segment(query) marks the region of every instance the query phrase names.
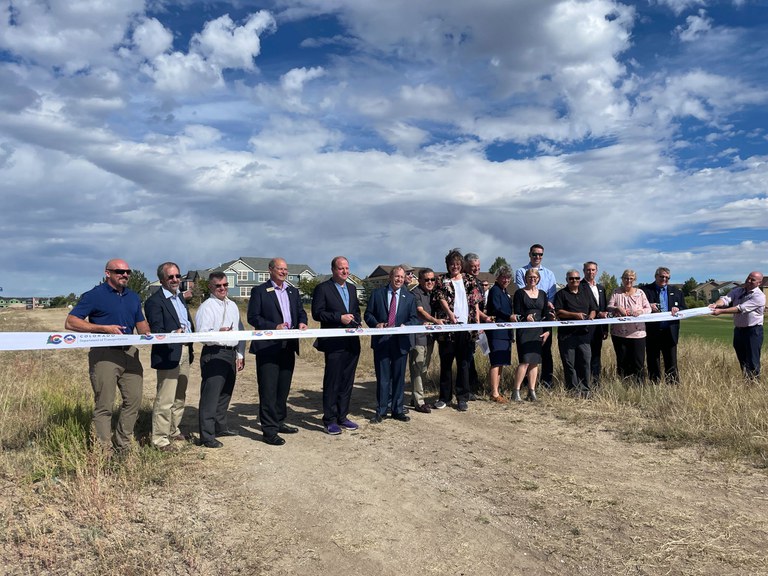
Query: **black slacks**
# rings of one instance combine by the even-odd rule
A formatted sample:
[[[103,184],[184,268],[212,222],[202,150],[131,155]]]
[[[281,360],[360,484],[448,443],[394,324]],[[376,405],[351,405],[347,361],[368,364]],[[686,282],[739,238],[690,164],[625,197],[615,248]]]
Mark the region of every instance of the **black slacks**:
[[[356,368],[359,357],[359,347],[346,347],[339,350],[330,351],[325,353],[325,365],[323,381],[323,422],[326,427],[333,423],[341,424],[347,417],[349,410]]]
[[[287,399],[289,394],[295,363],[295,351],[285,348],[276,353],[266,352],[256,352],[256,366],[259,397],[259,417],[263,435],[269,437],[276,435],[287,416]]]

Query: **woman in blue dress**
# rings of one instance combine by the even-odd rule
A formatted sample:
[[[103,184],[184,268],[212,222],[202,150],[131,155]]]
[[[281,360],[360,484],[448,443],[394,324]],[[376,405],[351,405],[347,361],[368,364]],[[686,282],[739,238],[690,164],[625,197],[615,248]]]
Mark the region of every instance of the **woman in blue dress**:
[[[490,368],[489,373],[489,379],[491,390],[491,400],[500,403],[507,403],[506,399],[500,394],[499,389],[501,378],[502,367],[511,365],[512,351],[512,342],[514,342],[514,329],[509,329],[485,330],[490,350],[489,357]],[[512,270],[506,266],[502,266],[497,272],[495,284],[490,288],[486,308],[486,314],[494,318],[494,322],[509,322],[514,321],[512,300],[507,290],[512,277]]]

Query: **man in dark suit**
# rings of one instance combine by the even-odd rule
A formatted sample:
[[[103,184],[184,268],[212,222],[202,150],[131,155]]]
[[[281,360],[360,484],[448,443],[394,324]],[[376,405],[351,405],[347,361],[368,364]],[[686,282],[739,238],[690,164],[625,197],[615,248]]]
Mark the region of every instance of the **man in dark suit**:
[[[404,422],[410,421],[410,417],[405,414],[404,403],[405,372],[407,356],[411,346],[411,339],[409,334],[371,336],[377,382],[377,411],[370,423],[379,423],[386,417],[391,397],[392,418]],[[414,296],[404,287],[405,271],[402,266],[396,266],[390,272],[388,285],[375,289],[370,296],[364,317],[367,325],[372,328],[383,328],[417,324],[418,320]]]
[[[583,278],[581,282],[582,288],[587,290],[592,296],[597,309],[597,313],[596,318],[607,318],[607,298],[604,286],[596,281],[598,269],[598,264],[592,261],[584,262],[583,269]],[[609,332],[609,326],[606,324],[596,326],[593,332],[591,343],[591,357],[590,370],[592,377],[592,385],[595,386],[599,384],[601,373],[601,354],[603,341],[607,339]]]
[[[318,338],[314,346],[325,355],[325,366],[323,382],[323,423],[328,434],[335,435],[341,434],[342,429],[356,430],[359,426],[348,418],[348,414],[355,372],[360,352],[359,336],[331,338]],[[319,284],[314,291],[312,299],[312,318],[321,323],[321,328],[350,328],[359,327],[361,323],[360,309],[355,286],[348,282],[349,272],[348,260],[342,256],[337,256],[331,262],[332,278]]]
[[[250,352],[256,355],[256,365],[260,404],[259,413],[264,443],[277,446],[283,445],[286,441],[277,434],[290,434],[297,433],[299,429],[285,423],[287,412],[287,398],[289,393],[296,357],[299,353],[299,339],[286,339],[284,340],[253,340],[250,347]],[[296,329],[305,330],[307,326],[307,315],[301,303],[298,290],[287,283],[288,269],[286,261],[281,258],[274,258],[268,263],[270,280],[252,289],[247,312],[248,323],[258,330],[275,330]]]
[[[679,383],[679,376],[677,364],[677,346],[679,335],[680,321],[666,321],[662,322],[646,322],[646,354],[649,379],[653,382],[661,381],[661,364],[660,357],[663,357],[666,378],[673,383]],[[659,267],[655,273],[655,282],[641,287],[645,293],[650,304],[653,312],[670,312],[674,314],[686,308],[683,294],[678,288],[669,285],[670,271],[667,267]]]
[[[154,446],[163,451],[173,451],[173,441],[182,441],[186,439],[179,427],[184,412],[190,365],[193,360],[193,347],[191,342],[187,344],[154,344],[151,349],[151,365],[157,372],[157,392],[153,407],[151,441]],[[172,262],[165,262],[158,267],[157,274],[162,287],[151,295],[144,304],[145,314],[152,333],[193,332],[193,324],[184,295],[180,290],[181,274],[178,266]]]

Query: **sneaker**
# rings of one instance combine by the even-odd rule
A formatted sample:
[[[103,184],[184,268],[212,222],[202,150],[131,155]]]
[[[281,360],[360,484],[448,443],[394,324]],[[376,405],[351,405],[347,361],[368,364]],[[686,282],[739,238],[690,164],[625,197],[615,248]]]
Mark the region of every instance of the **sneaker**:
[[[447,404],[443,401],[442,400],[438,400],[438,401],[434,403],[433,408],[437,410],[440,410],[446,408]]]
[[[457,409],[460,411],[464,412],[468,410],[468,405],[466,401],[459,401],[458,404]]]
[[[332,423],[327,426],[326,427],[326,432],[330,435],[339,435],[343,432],[342,431],[338,424],[334,423]]]
[[[359,426],[354,422],[348,419],[346,419],[340,423],[340,426],[345,429],[351,431],[358,430]]]
[[[477,401],[478,399],[478,398],[474,393],[470,393],[468,399],[470,401]]]

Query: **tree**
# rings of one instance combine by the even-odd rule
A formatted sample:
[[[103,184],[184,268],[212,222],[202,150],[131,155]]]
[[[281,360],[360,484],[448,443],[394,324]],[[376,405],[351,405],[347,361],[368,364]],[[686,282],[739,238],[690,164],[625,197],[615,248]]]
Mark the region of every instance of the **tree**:
[[[70,293],[68,296],[61,295],[53,297],[50,302],[49,306],[53,308],[67,307],[67,306],[77,304],[78,297],[74,293]]]
[[[321,281],[319,278],[315,277],[316,278],[301,278],[298,283],[298,288],[301,295],[305,298],[311,298],[316,287]]]
[[[127,287],[136,292],[140,297],[143,303],[149,295],[149,287],[150,283],[142,271],[137,269],[133,269],[128,281],[128,285]]]
[[[201,278],[194,282],[191,289],[192,295],[188,303],[191,307],[199,307],[202,302],[210,295],[209,285],[207,279]]]
[[[606,295],[609,299],[618,286],[618,282],[615,275],[610,275],[605,271],[601,273],[598,282],[605,287]]]
[[[682,291],[684,296],[689,296],[693,295],[695,289],[698,283],[695,278],[691,277],[683,283]]]
[[[489,269],[490,274],[495,274],[501,267],[505,266],[511,269],[511,267],[508,263],[504,257],[498,256],[493,263]]]

